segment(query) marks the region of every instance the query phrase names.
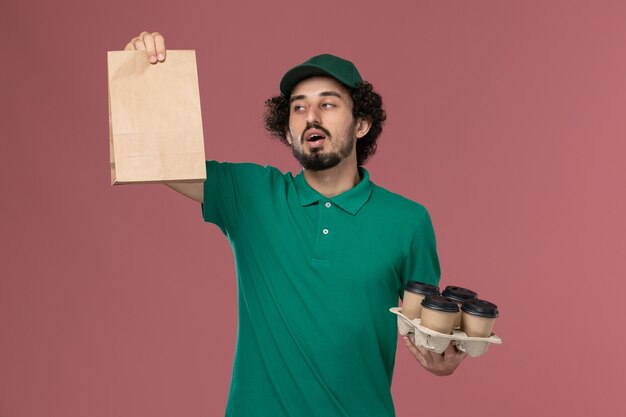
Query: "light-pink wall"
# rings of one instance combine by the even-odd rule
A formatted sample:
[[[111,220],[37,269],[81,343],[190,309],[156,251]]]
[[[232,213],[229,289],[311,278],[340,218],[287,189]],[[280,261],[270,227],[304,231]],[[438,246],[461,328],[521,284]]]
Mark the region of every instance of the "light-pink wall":
[[[109,186],[106,51],[121,48],[143,29],[164,32],[169,48],[197,50],[207,156],[220,160],[268,163],[290,171],[297,168],[286,148],[264,135],[261,118],[264,99],[275,93],[282,72],[316,53],[330,52],[351,58],[383,96],[390,117],[377,154],[368,166],[375,182],[425,204],[431,212],[438,238],[444,284],[466,285],[500,306],[501,317],[495,330],[505,341],[480,358],[466,360],[453,377],[439,378],[426,374],[400,344],[393,387],[398,416],[457,414],[468,416],[626,416],[623,394],[625,367],[622,300],[626,285],[626,186],[626,3],[621,1],[408,1],[404,2],[328,1],[306,2],[150,1],[3,2],[0,7],[1,161],[2,195],[0,285],[0,417],[218,416],[224,413],[236,332],[236,287],[230,247],[216,227],[202,223],[199,206],[158,185],[113,187]]]

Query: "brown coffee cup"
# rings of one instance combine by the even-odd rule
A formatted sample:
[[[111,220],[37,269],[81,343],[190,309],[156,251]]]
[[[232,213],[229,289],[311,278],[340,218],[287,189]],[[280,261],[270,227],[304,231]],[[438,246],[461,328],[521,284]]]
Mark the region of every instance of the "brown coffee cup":
[[[463,304],[462,309],[461,330],[471,337],[491,337],[496,318],[500,315],[496,305],[487,301],[478,299],[474,299]]]
[[[421,303],[427,295],[435,295],[439,294],[439,289],[437,286],[417,281],[409,281],[405,288],[402,306],[402,314],[411,320],[421,317]]]
[[[433,295],[431,296],[426,296],[421,304],[422,308],[421,317],[421,326],[425,327],[443,334],[451,334],[454,327],[454,322],[459,310],[457,303],[447,298],[440,295]]]
[[[447,286],[441,294],[442,295],[458,303],[460,309],[464,303],[470,300],[477,298],[477,293],[471,290],[464,288],[456,286]],[[455,319],[454,328],[459,328],[461,324],[461,310],[459,310]]]

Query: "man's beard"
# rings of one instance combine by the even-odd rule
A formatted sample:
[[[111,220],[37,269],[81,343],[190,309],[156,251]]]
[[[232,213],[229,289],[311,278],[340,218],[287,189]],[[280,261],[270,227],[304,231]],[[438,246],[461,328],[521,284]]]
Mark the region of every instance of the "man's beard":
[[[336,166],[345,158],[351,154],[356,138],[356,123],[352,123],[347,129],[344,134],[347,139],[343,146],[338,150],[328,152],[324,152],[321,148],[313,148],[307,155],[304,151],[305,142],[303,139],[304,133],[310,128],[315,128],[322,129],[326,134],[326,130],[317,125],[307,126],[299,139],[302,147],[291,146],[293,155],[299,162],[304,169],[312,171],[320,171],[332,168]],[[326,140],[332,140],[328,132]]]

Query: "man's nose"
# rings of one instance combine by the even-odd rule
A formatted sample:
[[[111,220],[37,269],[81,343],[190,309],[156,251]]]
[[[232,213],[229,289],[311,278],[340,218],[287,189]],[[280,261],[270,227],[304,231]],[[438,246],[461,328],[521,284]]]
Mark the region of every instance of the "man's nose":
[[[310,106],[307,113],[307,123],[312,124],[321,124],[321,119],[319,109],[314,106]]]

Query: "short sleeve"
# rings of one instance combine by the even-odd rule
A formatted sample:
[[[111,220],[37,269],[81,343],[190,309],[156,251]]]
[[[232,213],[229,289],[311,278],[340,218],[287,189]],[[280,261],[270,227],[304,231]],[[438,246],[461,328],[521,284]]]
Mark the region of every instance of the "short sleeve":
[[[217,225],[225,235],[232,236],[245,218],[247,213],[255,201],[255,195],[259,192],[259,186],[267,176],[268,169],[259,165],[250,163],[222,163],[214,161],[206,161],[206,179],[204,183],[204,200],[201,206],[203,219]]]
[[[431,219],[428,213],[425,209],[419,221],[417,221],[409,246],[401,272],[403,290],[409,281],[419,281],[435,285],[438,285],[441,273],[439,260],[437,252],[435,235]]]

